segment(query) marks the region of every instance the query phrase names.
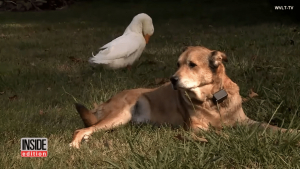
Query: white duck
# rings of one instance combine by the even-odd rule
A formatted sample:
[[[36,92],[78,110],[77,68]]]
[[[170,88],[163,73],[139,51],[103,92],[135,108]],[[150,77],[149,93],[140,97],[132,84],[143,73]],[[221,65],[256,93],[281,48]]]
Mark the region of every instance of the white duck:
[[[133,63],[140,57],[145,47],[148,42],[150,37],[154,32],[154,28],[151,17],[144,13],[142,13],[135,16],[129,25],[126,29],[123,35],[117,38],[105,45],[101,47],[99,53],[89,59],[89,62],[93,64],[101,64],[106,66],[112,69],[116,69],[125,67],[130,68]]]

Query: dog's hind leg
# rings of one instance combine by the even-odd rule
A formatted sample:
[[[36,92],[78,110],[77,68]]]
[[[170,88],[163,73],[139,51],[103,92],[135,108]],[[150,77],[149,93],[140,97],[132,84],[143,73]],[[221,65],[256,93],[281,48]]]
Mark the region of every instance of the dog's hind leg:
[[[71,146],[75,148],[79,148],[80,147],[80,143],[84,137],[85,138],[88,137],[93,133],[100,130],[109,130],[117,127],[121,125],[123,125],[127,123],[131,120],[132,114],[131,116],[130,108],[125,108],[120,111],[116,110],[115,112],[103,112],[107,115],[106,116],[94,125],[91,126],[86,128],[76,130],[73,135],[73,139],[69,146]]]
[[[140,95],[145,92],[151,91],[153,89],[136,89],[132,90],[126,90],[119,93],[104,103],[94,109],[96,110],[89,111],[83,106],[77,104],[77,109],[83,120],[86,126],[90,126],[89,127],[81,129],[75,131],[73,135],[73,139],[70,145],[71,147],[79,148],[82,139],[88,137],[93,133],[99,130],[109,130],[125,124],[129,122],[132,118],[132,115],[135,111],[135,105]]]

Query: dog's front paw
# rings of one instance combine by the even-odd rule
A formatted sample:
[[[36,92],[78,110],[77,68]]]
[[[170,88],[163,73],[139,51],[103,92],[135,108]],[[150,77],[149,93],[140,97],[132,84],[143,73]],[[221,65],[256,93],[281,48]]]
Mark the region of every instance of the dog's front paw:
[[[79,149],[80,147],[80,143],[76,142],[73,142],[73,141],[68,145],[72,148],[74,148]]]
[[[78,149],[80,148],[80,144],[82,140],[83,139],[87,140],[89,137],[91,133],[89,129],[85,128],[86,129],[80,129],[75,131],[73,135],[73,139],[71,143],[70,142],[70,147],[73,147]]]

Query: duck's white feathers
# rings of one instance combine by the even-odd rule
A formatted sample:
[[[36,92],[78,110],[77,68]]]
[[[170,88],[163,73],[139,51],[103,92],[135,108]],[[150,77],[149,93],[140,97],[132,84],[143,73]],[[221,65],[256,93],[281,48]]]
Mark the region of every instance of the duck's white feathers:
[[[100,48],[100,49],[99,53],[92,58],[90,59],[95,63],[106,63],[106,61],[110,61],[115,59],[119,59],[125,57],[125,58],[132,55],[138,51],[138,49],[143,48],[143,50],[146,44],[144,38],[140,34],[134,33],[129,33],[119,37],[107,44]]]

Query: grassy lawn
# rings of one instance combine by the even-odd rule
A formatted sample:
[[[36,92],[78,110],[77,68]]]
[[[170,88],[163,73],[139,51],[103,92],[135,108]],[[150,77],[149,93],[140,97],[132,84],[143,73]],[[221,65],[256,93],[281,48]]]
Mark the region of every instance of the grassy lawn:
[[[105,101],[118,92],[129,88],[157,86],[155,79],[171,77],[176,68],[176,61],[184,45],[202,45],[209,48],[223,51],[227,54],[229,61],[226,65],[228,76],[240,86],[240,92],[243,97],[247,97],[250,89],[260,95],[243,104],[244,112],[253,119],[267,122],[287,128],[298,128],[300,124],[299,98],[300,88],[300,32],[299,25],[288,16],[272,10],[272,6],[263,1],[242,4],[238,1],[222,1],[218,2],[204,1],[200,3],[174,2],[109,3],[105,1],[92,2],[79,2],[67,9],[58,11],[15,13],[0,13],[0,152],[0,167],[6,168],[208,168],[300,168],[300,148],[296,145],[300,140],[300,136],[291,134],[263,133],[245,127],[227,128],[221,136],[213,132],[203,132],[202,135],[207,138],[208,143],[185,141],[174,138],[179,134],[188,134],[181,129],[174,130],[167,126],[159,128],[147,125],[139,126],[129,125],[111,132],[99,132],[93,135],[89,142],[84,142],[80,150],[69,149],[74,130],[83,127],[81,120],[74,107],[73,102],[81,102],[91,108],[94,102],[99,103]],[[153,18],[155,31],[140,60],[136,63],[131,72],[120,70],[112,71],[99,68],[93,70],[86,61],[100,46],[121,35],[133,17],[139,12],[145,12]],[[47,137],[49,142],[48,158],[22,158],[20,154],[20,141],[21,137]]]

